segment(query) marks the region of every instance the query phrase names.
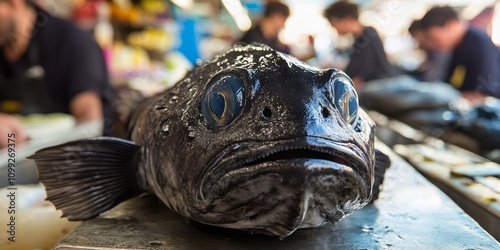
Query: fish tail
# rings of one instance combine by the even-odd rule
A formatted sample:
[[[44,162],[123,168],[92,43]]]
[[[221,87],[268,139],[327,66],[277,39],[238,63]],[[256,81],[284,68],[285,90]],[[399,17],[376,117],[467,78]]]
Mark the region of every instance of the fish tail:
[[[66,217],[71,221],[86,220],[97,216],[101,213],[110,209],[119,203],[136,195],[138,190],[136,176],[140,147],[133,142],[111,137],[101,137],[96,138],[73,141],[59,145],[41,149],[29,158],[34,160],[38,170],[38,178],[44,184],[47,194],[47,200],[51,201],[57,208],[63,211],[62,217]]]

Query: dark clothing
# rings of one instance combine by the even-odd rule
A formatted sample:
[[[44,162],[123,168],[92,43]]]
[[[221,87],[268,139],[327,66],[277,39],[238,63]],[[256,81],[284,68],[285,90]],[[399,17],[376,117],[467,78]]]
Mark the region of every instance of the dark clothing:
[[[440,81],[444,81],[447,76],[447,72],[449,63],[451,58],[451,53],[447,52],[431,51],[427,51],[427,59],[424,63],[425,65],[425,71],[423,74],[423,81],[429,82]]]
[[[243,42],[249,44],[255,42],[264,44],[278,51],[285,53],[290,53],[290,48],[279,41],[277,37],[273,39],[266,39],[264,36],[261,28],[260,25],[256,25],[249,30],[240,38],[239,42]]]
[[[41,85],[47,90],[45,94],[50,97],[52,103],[45,108],[36,109],[36,113],[49,113],[58,112],[69,113],[69,103],[77,95],[85,91],[92,91],[97,93],[102,97],[105,121],[110,123],[111,117],[111,103],[113,94],[109,81],[103,54],[99,47],[90,36],[79,29],[74,24],[50,15],[37,7],[37,18],[28,49],[17,62],[8,62],[0,46],[0,89],[10,89],[19,92],[30,92],[26,86],[38,85],[39,90]],[[28,114],[33,112],[21,108],[15,110],[16,106],[22,108],[24,97],[14,101],[5,91],[0,94],[0,112]],[[34,84],[29,72],[36,67],[42,68],[36,77],[39,84]],[[12,103],[19,102],[20,105],[1,105],[7,102]],[[9,106],[11,110],[4,110]]]
[[[45,75],[45,71],[41,62],[41,55],[38,36],[35,36],[31,42],[33,45],[29,46],[21,61],[12,64],[12,74],[5,75],[5,84],[0,84],[0,112],[12,114],[21,114],[26,115],[34,113],[47,113],[60,112],[59,104],[51,96]],[[9,69],[8,65],[5,61],[0,63],[0,69]]]
[[[395,75],[395,71],[388,61],[384,50],[382,42],[376,30],[371,27],[365,27],[362,34],[356,38],[352,48],[350,50],[350,61],[345,71],[351,78],[362,77],[364,81],[368,81],[378,79],[390,77]]]
[[[461,91],[472,91],[476,90],[487,95],[494,96],[500,99],[500,55],[499,50],[495,46],[487,34],[475,28],[469,28],[461,42],[453,51],[448,72],[447,81]]]

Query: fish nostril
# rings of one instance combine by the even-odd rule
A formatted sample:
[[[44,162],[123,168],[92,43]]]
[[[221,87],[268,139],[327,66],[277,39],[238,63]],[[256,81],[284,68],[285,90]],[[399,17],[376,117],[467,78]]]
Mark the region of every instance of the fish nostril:
[[[266,107],[264,107],[261,112],[261,115],[263,119],[267,119],[271,118],[272,114],[272,112],[270,108]]]
[[[328,108],[324,107],[322,109],[322,114],[324,118],[328,118],[330,115],[330,110],[329,112]]]

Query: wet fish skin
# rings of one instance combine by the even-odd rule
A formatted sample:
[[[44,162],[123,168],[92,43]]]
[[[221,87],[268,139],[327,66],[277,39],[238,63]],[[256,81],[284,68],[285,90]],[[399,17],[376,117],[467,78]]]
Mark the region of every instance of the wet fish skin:
[[[333,69],[323,70],[312,68],[297,60],[273,50],[265,45],[237,45],[228,51],[195,68],[182,80],[172,88],[148,100],[139,106],[130,122],[130,143],[123,147],[120,156],[100,155],[99,145],[89,157],[123,157],[132,154],[136,162],[136,177],[128,183],[137,183],[140,188],[154,194],[171,209],[188,218],[207,224],[268,234],[284,238],[300,228],[316,227],[328,222],[335,222],[365,205],[371,200],[374,178],[375,154],[382,154],[374,149],[374,123],[357,105],[357,97],[350,80],[343,72]],[[39,168],[44,168],[44,157],[53,159],[58,153],[52,148],[37,153],[34,157]],[[57,200],[62,210],[70,210],[63,200]],[[382,162],[384,169],[390,163]]]

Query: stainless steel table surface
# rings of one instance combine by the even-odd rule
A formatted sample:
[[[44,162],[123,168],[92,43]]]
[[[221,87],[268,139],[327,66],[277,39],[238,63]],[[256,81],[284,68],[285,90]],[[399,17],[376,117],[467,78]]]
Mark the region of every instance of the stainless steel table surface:
[[[150,195],[135,198],[127,201],[100,217],[84,222],[61,241],[54,249],[184,249],[188,250],[201,249],[346,249],[500,249],[500,244],[436,187],[431,184],[413,168],[379,142],[377,146],[390,155],[393,163],[387,174],[379,200],[352,214],[337,224],[331,224],[315,229],[301,229],[283,240],[270,236],[250,234],[234,230],[222,229],[204,225],[185,219],[166,208]]]
[[[432,183],[446,194],[489,233],[496,239],[500,241],[500,193],[499,189],[500,175],[491,172],[483,176],[469,176],[452,174],[454,169],[462,167],[468,168],[470,173],[481,173],[486,166],[496,167],[500,165],[478,155],[424,133],[396,120],[387,117],[371,110],[370,115],[377,125],[377,135],[380,140],[394,149],[396,153],[403,157]]]

